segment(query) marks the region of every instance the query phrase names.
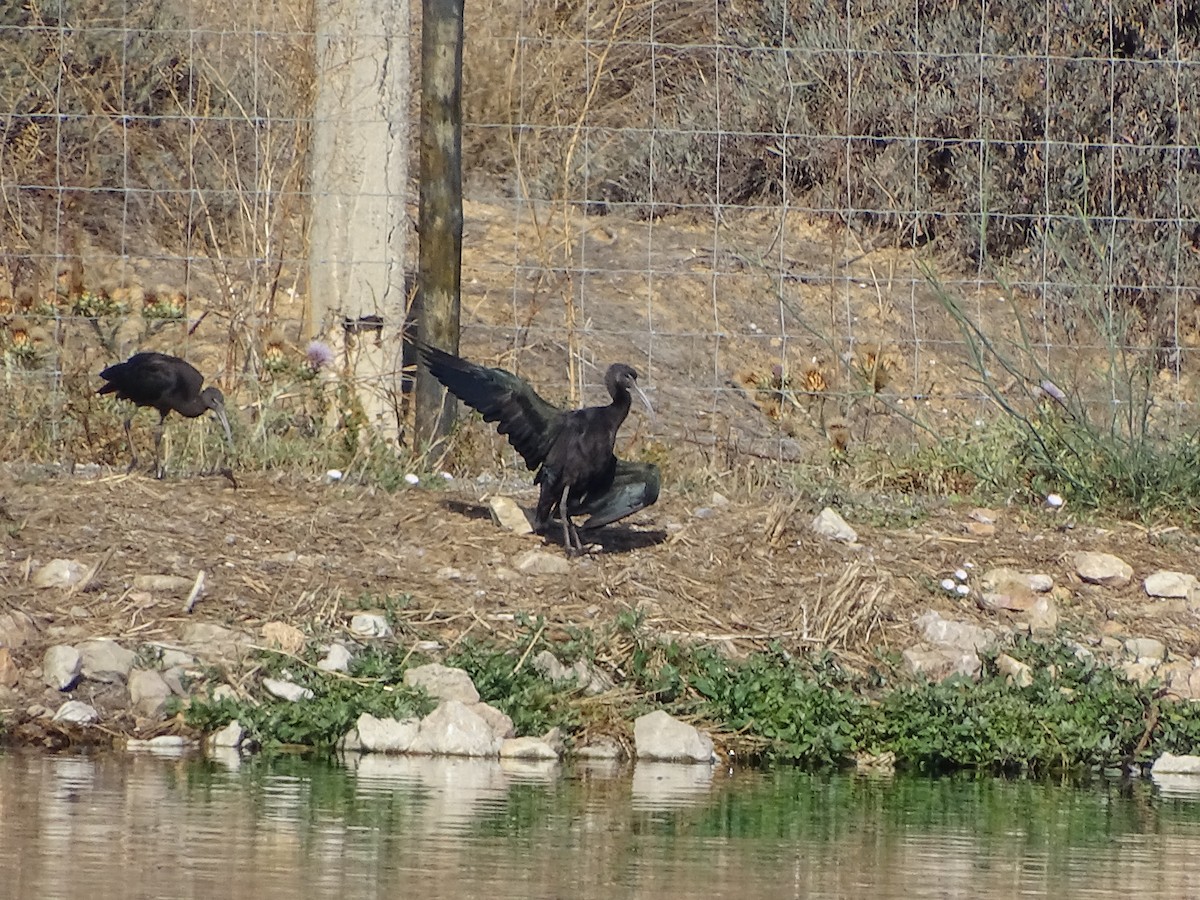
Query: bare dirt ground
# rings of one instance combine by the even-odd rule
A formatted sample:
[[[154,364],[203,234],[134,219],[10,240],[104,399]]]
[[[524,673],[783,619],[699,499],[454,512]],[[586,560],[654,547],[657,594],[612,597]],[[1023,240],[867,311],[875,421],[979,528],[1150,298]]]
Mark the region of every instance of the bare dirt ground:
[[[947,573],[971,563],[974,578],[1000,564],[1050,574],[1067,589],[1061,611],[1068,633],[1157,636],[1182,657],[1200,654],[1196,616],[1180,603],[1148,599],[1139,580],[1159,567],[1190,571],[1198,548],[1196,536],[1175,530],[1157,534],[1129,524],[1103,528],[1044,510],[1002,509],[994,536],[970,535],[967,509],[937,508],[916,526],[900,529],[859,526],[859,545],[846,547],[809,532],[810,509],[737,500],[698,518],[695,499],[668,492],[654,508],[597,533],[593,552],[572,562],[563,576],[516,572],[514,560],[532,547],[563,553],[541,538],[506,533],[491,522],[482,490],[464,486],[387,492],[349,485],[323,485],[246,475],[236,489],[223,478],[195,476],[156,481],[142,475],[26,480],[7,474],[0,484],[3,560],[0,564],[0,612],[18,609],[34,617],[39,633],[13,655],[24,676],[20,693],[3,706],[37,699],[41,654],[48,645],[106,635],[132,647],[149,641],[177,643],[189,622],[217,623],[258,635],[264,622],[284,620],[316,636],[344,630],[352,613],[391,607],[413,636],[514,635],[516,615],[544,616],[549,625],[601,626],[627,610],[642,610],[648,628],[686,640],[716,641],[739,653],[777,641],[791,650],[831,646],[846,662],[865,664],[874,648],[900,650],[914,642],[913,616],[929,608],[987,625],[1014,625],[1020,614],[984,612],[971,597],[950,597],[936,586]],[[1117,552],[1135,568],[1135,581],[1121,590],[1081,584],[1072,574],[1071,555],[1081,548]],[[95,571],[77,588],[36,588],[30,575],[53,558],[76,559]],[[139,575],[175,575],[191,581],[203,569],[206,589],[190,614],[183,609],[187,588],[165,592],[135,587]]]

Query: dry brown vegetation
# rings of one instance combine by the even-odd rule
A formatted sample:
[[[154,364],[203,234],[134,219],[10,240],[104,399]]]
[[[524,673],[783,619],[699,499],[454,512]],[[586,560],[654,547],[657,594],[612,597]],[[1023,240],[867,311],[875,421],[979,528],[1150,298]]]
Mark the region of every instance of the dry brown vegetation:
[[[919,11],[876,2],[845,13],[785,2],[724,8],[691,1],[544,5],[500,0],[469,5],[465,73],[467,183],[482,200],[468,201],[464,267],[465,352],[527,374],[554,401],[590,401],[602,365],[620,356],[644,369],[664,416],[654,424],[632,420],[620,451],[662,461],[680,483],[766,461],[796,464],[858,484],[969,490],[977,476],[958,469],[918,472],[895,454],[971,433],[1001,409],[1027,425],[1056,410],[1039,384],[1048,379],[1078,399],[1070,414],[1096,417],[1101,434],[1166,437],[1192,427],[1199,337],[1191,285],[1200,282],[1184,224],[1192,214],[1193,118],[1181,114],[1197,70],[1186,62],[1197,29],[1191,6],[1118,4],[1105,11],[1077,9],[1051,33],[1030,5],[991,6],[982,32],[976,9],[953,3]],[[184,353],[232,395],[239,409],[242,469],[320,472],[331,465],[380,480],[381,450],[368,441],[343,372],[312,378],[299,355],[304,309],[304,194],[312,81],[311,9],[299,1],[248,11],[225,0],[194,4],[76,0],[47,9],[27,3],[0,11],[0,26],[17,38],[0,76],[0,195],[0,337],[6,383],[0,456],[27,461],[120,463],[125,451],[116,408],[92,396],[97,369],[138,346]],[[463,473],[511,459],[489,431],[466,427],[444,465]],[[193,472],[213,462],[199,426],[173,428],[179,469]],[[384,447],[389,480],[406,464]]]

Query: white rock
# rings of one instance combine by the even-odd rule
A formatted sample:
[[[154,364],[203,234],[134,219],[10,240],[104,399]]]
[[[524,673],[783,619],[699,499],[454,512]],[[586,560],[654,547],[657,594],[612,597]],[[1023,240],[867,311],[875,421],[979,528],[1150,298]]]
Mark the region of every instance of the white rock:
[[[1173,571],[1161,570],[1151,574],[1144,579],[1144,590],[1148,596],[1164,598],[1186,598],[1190,599],[1196,595],[1200,586],[1200,581],[1193,575]]]
[[[602,760],[614,760],[619,759],[624,755],[621,745],[613,738],[606,736],[600,736],[576,751],[575,755],[581,759]]]
[[[1047,494],[1046,501],[1047,506],[1055,509],[1060,508],[1064,505],[1065,501],[1061,495],[1056,493]]]
[[[495,757],[498,753],[500,742],[488,721],[472,708],[457,700],[447,700],[442,703],[420,723],[419,733],[410,746],[409,751],[415,753],[477,757]]]
[[[1033,682],[1033,672],[1030,666],[1006,654],[1000,654],[996,660],[998,670],[1016,685],[1022,687],[1029,687]]]
[[[317,668],[323,671],[338,672],[347,672],[352,658],[350,650],[344,645],[340,643],[332,643],[329,648],[324,658],[317,662]]]
[[[12,658],[11,652],[7,646],[0,646],[0,688],[11,688],[18,685],[20,681],[20,671]]]
[[[956,582],[950,578],[944,578],[940,583],[941,588],[948,593],[954,593],[957,587]]]
[[[1192,661],[1179,660],[1166,666],[1159,674],[1168,695],[1181,700],[1192,701],[1200,699],[1200,669],[1194,665]]]
[[[172,668],[161,670],[162,677],[169,687],[175,696],[183,697],[187,696],[187,691],[184,686],[185,679],[188,674],[184,668],[180,667]]]
[[[208,747],[213,748],[239,748],[246,738],[246,732],[237,719],[233,719],[223,728],[210,735],[208,739]]]
[[[185,649],[198,658],[234,661],[240,660],[255,642],[248,634],[208,622],[188,622],[182,629],[181,642]]]
[[[811,524],[811,528],[816,533],[831,539],[847,543],[855,543],[859,537],[856,532],[837,512],[826,506],[816,517]]]
[[[651,760],[693,762],[708,762],[714,760],[713,743],[710,737],[693,726],[675,719],[664,711],[659,710],[636,718],[634,725],[634,739],[637,758]]]
[[[136,658],[136,654],[132,651],[124,648],[111,639],[96,639],[83,642],[78,648],[82,661],[82,675],[89,680],[107,683],[125,682]]]
[[[944,619],[937,611],[929,610],[916,619],[916,623],[923,637],[927,642],[943,647],[972,652],[989,649],[996,643],[996,635],[992,631],[970,623]]]
[[[156,653],[159,665],[164,668],[180,667],[185,668],[196,667],[197,661],[193,655],[167,645],[151,643],[146,646]]]
[[[1120,664],[1120,669],[1127,679],[1142,686],[1146,686],[1157,677],[1157,664],[1145,661],[1127,661]]]
[[[523,509],[512,499],[504,496],[494,495],[489,499],[489,508],[493,521],[500,527],[517,534],[531,534],[533,530],[529,517]]]
[[[6,612],[0,612],[0,645],[15,650],[21,647],[37,633],[37,628],[32,618],[24,612],[13,610]]]
[[[494,736],[501,741],[515,736],[515,728],[511,718],[507,714],[495,707],[483,702],[470,704],[470,708],[488,723]]]
[[[1115,555],[1101,552],[1082,551],[1075,554],[1074,563],[1078,576],[1085,582],[1111,587],[1123,587],[1132,580],[1133,571],[1130,565]]]
[[[553,760],[558,758],[558,752],[542,738],[534,737],[518,737],[503,740],[500,746],[499,755],[503,758]]]
[[[419,484],[420,480],[419,476],[414,473],[407,473],[404,477],[405,482],[410,485],[415,485]]]
[[[51,687],[60,691],[70,690],[78,680],[82,669],[82,656],[75,647],[67,645],[57,645],[49,648],[44,654],[42,666],[43,680]]]
[[[270,694],[276,698],[290,702],[296,702],[313,698],[313,692],[309,689],[290,681],[272,678],[264,678],[262,682],[263,688]]]
[[[343,742],[343,749],[380,753],[407,753],[420,732],[420,720],[413,718],[402,720],[378,718],[364,712],[359,717],[353,730]]]
[[[1139,662],[1148,663],[1156,663],[1161,662],[1166,658],[1167,648],[1162,641],[1152,638],[1131,638],[1125,641],[1125,650]]]
[[[325,473],[323,481],[327,484],[333,484],[339,482],[343,479],[343,471],[336,469],[330,469]]]
[[[52,560],[37,570],[31,579],[32,586],[40,588],[68,588],[81,582],[89,572],[89,567],[75,560],[59,558]]]
[[[469,675],[465,670],[434,663],[407,669],[404,674],[404,684],[413,687],[420,687],[433,698],[439,700],[456,700],[466,704],[473,704],[479,702],[480,696]]]
[[[517,570],[526,574],[539,575],[556,575],[569,573],[571,569],[569,561],[563,556],[539,550],[530,550],[518,556],[514,563]]]
[[[989,570],[982,575],[981,584],[986,591],[1006,592],[1023,589],[1035,593],[1044,593],[1050,591],[1054,585],[1052,576],[1042,573],[1026,573],[1007,567],[998,567]]]
[[[99,720],[99,715],[93,707],[81,701],[71,700],[63,703],[54,714],[53,721],[84,725],[93,724]]]
[[[350,632],[357,637],[374,638],[384,638],[392,635],[392,630],[385,617],[377,614],[360,613],[353,616],[350,623]]]
[[[1152,764],[1151,775],[1168,774],[1200,775],[1200,756],[1194,755],[1175,755],[1168,753],[1164,753]]]
[[[588,697],[613,689],[613,681],[593,665],[582,659],[578,660],[570,667],[563,665],[550,650],[543,650],[532,659],[531,664],[535,671],[548,681],[557,684],[570,681],[583,688]]]
[[[185,592],[190,591],[195,582],[194,578],[165,574],[146,574],[136,576],[133,580],[133,589],[154,593],[167,594]]]
[[[982,669],[982,662],[975,651],[947,646],[917,645],[903,650],[902,659],[909,672],[927,677],[932,681],[941,681],[956,675],[977,679]]]
[[[167,699],[172,693],[170,687],[159,672],[152,670],[132,670],[127,683],[133,709],[136,714],[147,718],[158,719],[163,713]]]
[[[1056,604],[1050,596],[1041,595],[1026,612],[1026,618],[1032,635],[1041,635],[1050,634],[1057,630],[1059,619]]]

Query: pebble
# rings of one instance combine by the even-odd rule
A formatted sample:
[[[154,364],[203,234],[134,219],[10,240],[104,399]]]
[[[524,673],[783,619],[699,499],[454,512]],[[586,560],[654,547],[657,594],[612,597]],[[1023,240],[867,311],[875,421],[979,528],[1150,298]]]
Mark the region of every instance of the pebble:
[[[70,690],[79,679],[82,668],[82,656],[75,647],[67,645],[58,645],[48,648],[43,657],[42,671],[45,683],[56,690],[63,691]]]
[[[311,690],[293,682],[271,678],[264,678],[262,682],[263,688],[274,697],[291,702],[313,698],[314,694]]]
[[[1133,570],[1129,564],[1115,555],[1104,552],[1082,551],[1075,554],[1073,562],[1078,575],[1083,581],[1108,587],[1123,587],[1132,580]]]
[[[51,561],[37,570],[32,577],[31,582],[36,588],[64,588],[71,587],[81,582],[87,575],[89,568],[76,560],[58,558]]]
[[[344,644],[334,643],[329,648],[324,658],[317,662],[317,668],[323,671],[330,671],[347,672],[353,655]]]
[[[531,550],[522,554],[513,561],[517,570],[526,574],[537,575],[550,575],[565,574],[571,571],[570,563],[564,556],[539,550]]]
[[[818,534],[840,542],[851,543],[857,542],[858,537],[857,533],[839,514],[829,507],[825,507],[816,517],[811,524],[811,529]]]
[[[528,517],[525,512],[515,501],[508,497],[500,495],[493,495],[488,502],[489,508],[493,521],[501,527],[516,534],[531,534],[533,529]]]
[[[86,725],[93,724],[99,720],[99,716],[95,708],[86,703],[76,700],[70,700],[63,703],[53,715],[53,721],[73,724]]]
[[[385,617],[377,614],[360,613],[353,616],[350,623],[350,631],[354,636],[372,638],[384,638],[392,635],[392,630]]]
[[[405,482],[410,485],[415,485],[419,484],[420,480],[419,476],[413,473],[407,473],[404,477]]]

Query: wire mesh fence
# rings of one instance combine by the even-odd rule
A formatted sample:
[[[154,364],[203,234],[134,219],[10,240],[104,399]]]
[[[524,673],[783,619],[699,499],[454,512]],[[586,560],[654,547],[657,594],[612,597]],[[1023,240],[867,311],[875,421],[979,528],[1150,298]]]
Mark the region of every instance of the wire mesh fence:
[[[492,0],[468,4],[464,64],[464,352],[528,374],[550,400],[595,401],[606,363],[621,359],[638,367],[664,415],[652,428],[659,438],[727,441],[770,458],[805,459],[819,446],[912,444],[1061,402],[1121,434],[1186,428],[1195,421],[1200,243],[1199,5],[1187,2],[1037,3],[724,3],[717,0],[586,0],[553,4]],[[302,0],[46,0],[0,11],[0,198],[0,328],[8,393],[5,455],[111,457],[121,438],[89,391],[102,364],[147,345],[187,355],[242,401],[257,429],[318,429],[334,410],[347,420],[334,375],[312,378],[300,350],[309,336],[328,336],[308,314],[310,182],[314,84],[322,77],[312,5]]]

